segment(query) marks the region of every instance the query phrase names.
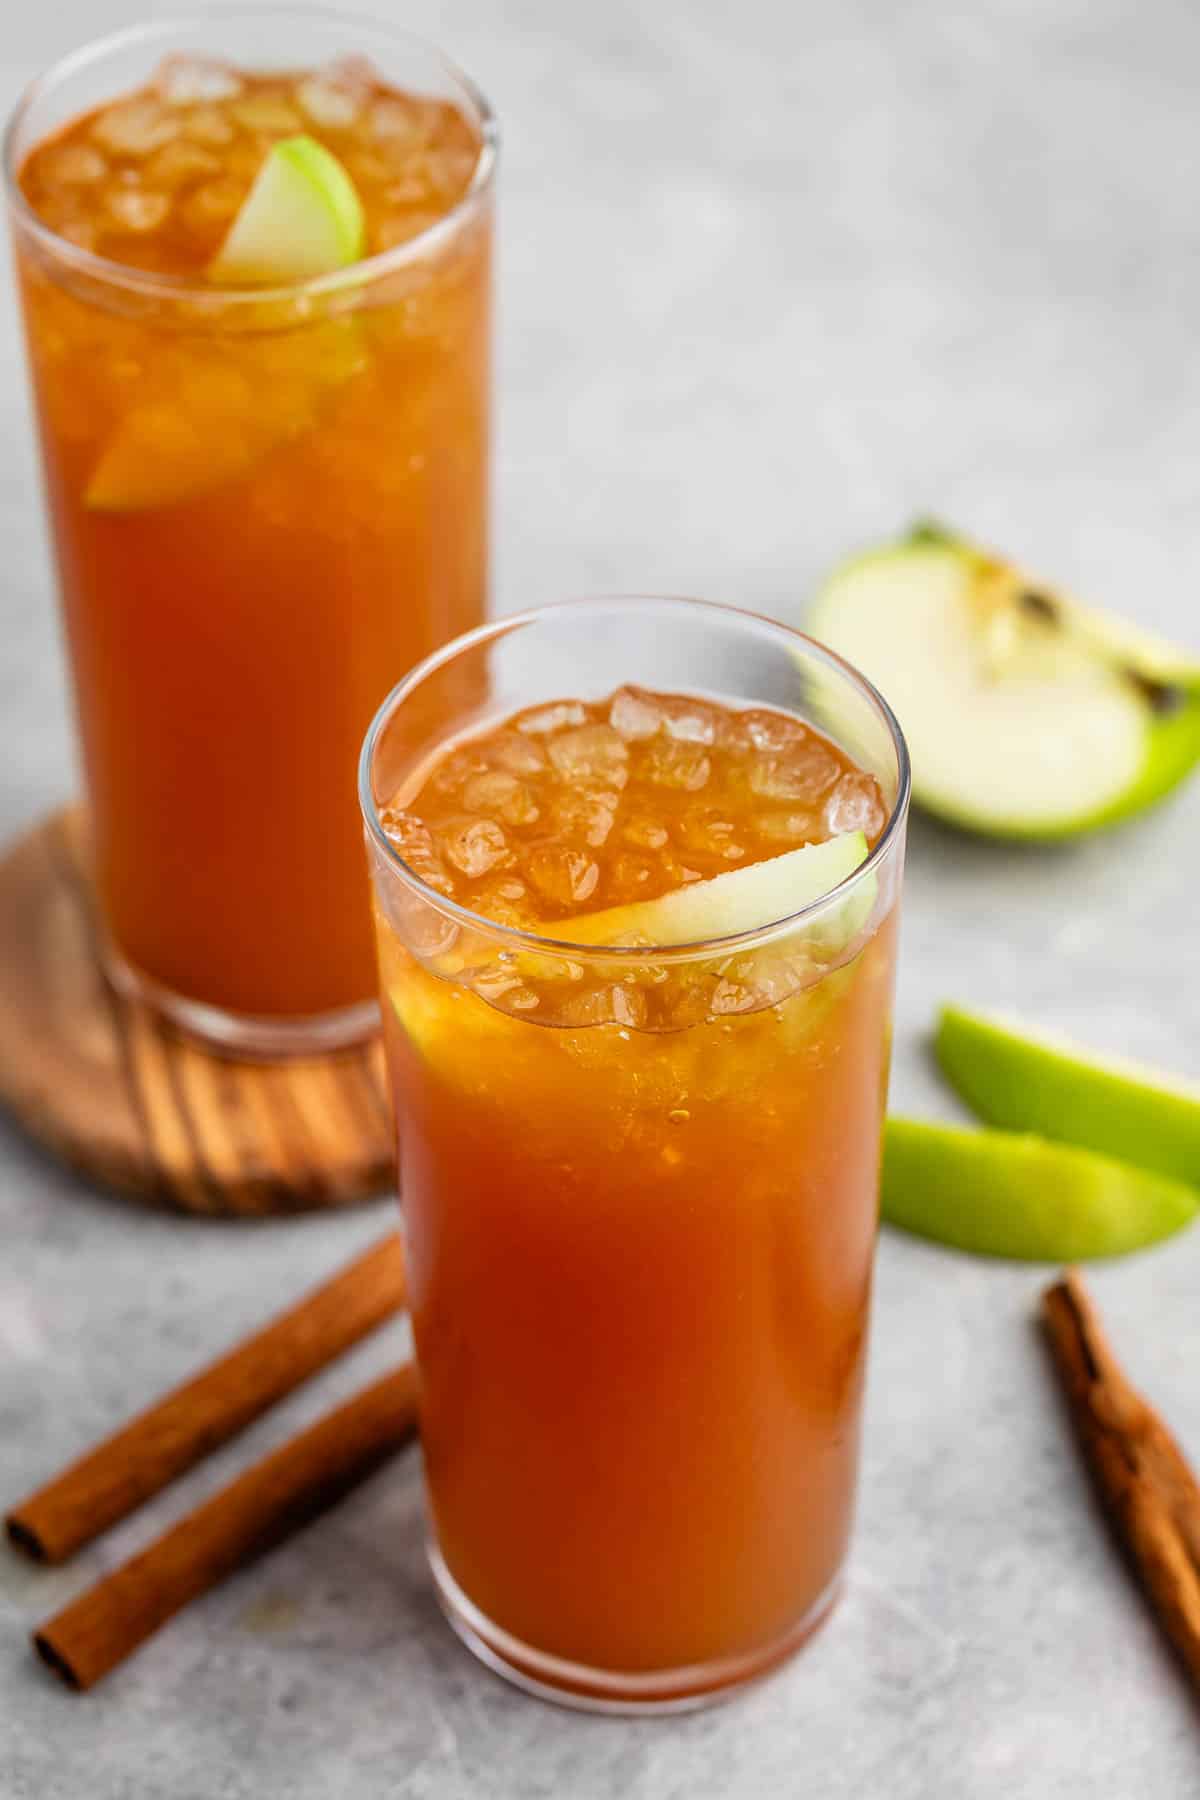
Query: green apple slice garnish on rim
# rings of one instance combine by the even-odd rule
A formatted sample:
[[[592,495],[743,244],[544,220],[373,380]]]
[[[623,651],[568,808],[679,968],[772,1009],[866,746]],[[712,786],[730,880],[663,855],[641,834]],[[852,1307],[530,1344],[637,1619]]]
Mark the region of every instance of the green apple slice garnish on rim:
[[[808,621],[812,632],[865,671],[894,706],[912,755],[914,796],[926,809],[962,827],[1001,837],[1052,841],[1113,823],[1151,806],[1172,790],[1200,761],[1200,657],[1078,603],[1006,562],[944,532],[926,526],[901,543],[856,558],[839,569],[821,591]]]
[[[339,317],[308,322],[301,333],[231,335],[223,344],[207,339],[190,353],[184,338],[174,358],[161,351],[161,392],[123,417],[94,467],[84,501],[91,511],[120,514],[176,503],[207,492],[243,475],[272,451],[313,426],[328,395],[363,366],[365,352],[355,319]],[[334,272],[359,260],[366,244],[363,207],[351,179],[336,157],[314,139],[294,136],[272,147],[207,274],[215,285],[285,285]]]
[[[1133,1063],[1092,1054],[1062,1039],[991,1016],[946,1005],[941,1012],[934,1042],[940,1066],[961,1097],[987,1124],[1033,1132],[1119,1158],[1147,1170],[1200,1187],[1200,1087]]]
[[[214,282],[225,285],[289,283],[311,279],[340,269],[362,259],[366,241],[365,214],[354,183],[338,158],[316,140],[303,134],[277,142],[268,154],[208,273]]]
[[[1191,1222],[1200,1206],[1200,1195],[1182,1183],[1089,1150],[1052,1143],[1039,1136],[961,1128],[891,1117],[886,1124],[881,1184],[882,1215],[890,1224],[943,1244],[978,1254],[1021,1260],[1066,1262],[1116,1256],[1154,1244]]]
[[[831,893],[867,859],[868,844],[863,832],[847,832],[820,843],[806,845],[742,869],[729,871],[671,891],[652,900],[631,903],[543,926],[544,933],[559,940],[595,947],[631,945],[665,948],[727,938],[784,920]],[[835,911],[836,918],[813,922],[822,942],[849,942],[865,924],[874,901],[874,882],[865,880]]]

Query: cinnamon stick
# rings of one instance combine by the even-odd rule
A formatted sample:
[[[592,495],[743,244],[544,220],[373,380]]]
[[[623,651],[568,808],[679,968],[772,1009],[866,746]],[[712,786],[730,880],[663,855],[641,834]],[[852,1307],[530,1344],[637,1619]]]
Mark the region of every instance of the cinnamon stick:
[[[1195,1683],[1200,1687],[1200,1486],[1184,1454],[1163,1421],[1129,1383],[1111,1351],[1094,1304],[1078,1272],[1070,1271],[1043,1296],[1043,1316],[1051,1349],[1082,1448],[1088,1460],[1101,1497],[1159,1619]]]
[[[138,1416],[8,1513],[5,1523],[12,1544],[40,1560],[56,1564],[115,1524],[400,1310],[406,1298],[403,1256],[399,1235],[393,1232],[273,1321]]]
[[[257,1464],[39,1628],[32,1639],[42,1660],[75,1691],[91,1688],[179,1610],[249,1560],[279,1542],[333,1504],[408,1442],[416,1431],[416,1386],[411,1364],[379,1380]]]

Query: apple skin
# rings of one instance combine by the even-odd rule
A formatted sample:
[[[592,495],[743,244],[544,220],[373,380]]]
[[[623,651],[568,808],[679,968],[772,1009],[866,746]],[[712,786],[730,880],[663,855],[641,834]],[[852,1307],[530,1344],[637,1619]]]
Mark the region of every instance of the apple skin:
[[[286,284],[318,278],[362,259],[366,245],[366,215],[353,181],[337,157],[309,135],[296,135],[273,144],[208,271],[211,280],[221,285]]]
[[[1023,583],[1050,602],[1078,635],[1086,638],[1100,656],[1126,667],[1135,678],[1143,679],[1156,700],[1147,699],[1147,751],[1143,767],[1134,782],[1112,801],[1074,816],[1042,824],[976,815],[927,790],[916,767],[913,772],[913,800],[922,810],[963,832],[1003,841],[1036,844],[1060,843],[1117,825],[1161,803],[1200,765],[1200,659],[1121,621],[1084,606],[1039,582]],[[870,567],[886,567],[898,557],[943,553],[972,566],[984,562],[996,567],[1003,562],[939,524],[923,520],[895,544],[861,553],[842,564],[831,580]],[[824,637],[821,597],[809,622],[815,637]]]
[[[886,1124],[882,1170],[882,1211],[884,1220],[913,1234],[975,1254],[1013,1260],[1061,1263],[1119,1256],[1163,1240],[1191,1222],[1200,1206],[1200,1195],[1180,1183],[1093,1152],[1052,1143],[1039,1136],[962,1128],[893,1117]]]
[[[1200,1085],[1193,1094],[1169,1085],[1169,1077],[1130,1066],[1124,1068],[1021,1033],[1003,1021],[945,1005],[940,1014],[933,1046],[942,1070],[961,1098],[988,1124],[1013,1130],[1038,1132],[1047,1137],[1120,1158],[1136,1166],[1200,1188]]]

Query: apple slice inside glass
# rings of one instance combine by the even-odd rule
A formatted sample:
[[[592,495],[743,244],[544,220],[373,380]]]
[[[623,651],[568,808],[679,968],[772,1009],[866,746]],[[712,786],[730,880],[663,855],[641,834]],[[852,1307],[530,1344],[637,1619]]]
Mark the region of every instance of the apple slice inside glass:
[[[557,922],[544,928],[547,936],[588,946],[652,945],[662,947],[699,943],[733,936],[784,920],[832,892],[866,860],[869,848],[863,832],[847,832],[820,843],[806,845],[742,869],[734,870],[679,888],[648,901],[629,904]],[[816,925],[822,941],[849,942],[867,920],[874,900],[874,883],[866,880],[827,918]]]
[[[1055,840],[1110,825],[1159,802],[1200,762],[1200,654],[1190,654],[1030,579],[1022,570],[945,532],[927,526],[901,543],[858,557],[837,571],[819,595],[809,619],[810,631],[869,674],[895,709],[911,749],[914,797],[929,811],[965,829],[1010,839]]]
[[[363,257],[366,239],[365,214],[352,179],[334,154],[311,137],[300,135],[277,142],[267,155],[209,270],[210,278],[219,285],[290,283],[305,281],[347,266]]]
[[[1089,1150],[1052,1143],[1039,1136],[989,1130],[974,1130],[893,1117],[886,1125],[881,1192],[883,1218],[904,1230],[975,1254],[1021,1260],[1067,1262],[1117,1256],[1151,1245],[1189,1224],[1200,1207],[1200,1195],[1182,1183]]]
[[[1190,1084],[1141,1065],[1094,1054],[1061,1039],[994,1016],[945,1005],[940,1013],[934,1047],[942,1070],[961,1097],[987,1124],[1039,1134],[1096,1151],[1200,1188],[1200,1084]]]
[[[313,426],[329,396],[366,363],[362,336],[353,317],[332,317],[275,333],[219,335],[219,328],[193,344],[183,333],[175,345],[164,340],[147,380],[153,394],[125,415],[98,459],[84,494],[91,511],[117,515],[186,501],[244,475],[270,453]],[[334,272],[360,259],[366,242],[362,204],[348,174],[332,153],[310,137],[293,137],[271,148],[208,273],[220,286],[283,285]]]

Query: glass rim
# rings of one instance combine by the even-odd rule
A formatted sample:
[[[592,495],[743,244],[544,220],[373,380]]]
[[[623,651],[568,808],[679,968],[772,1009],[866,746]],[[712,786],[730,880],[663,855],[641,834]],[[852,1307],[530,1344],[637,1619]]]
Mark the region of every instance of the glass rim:
[[[270,4],[224,4],[125,27],[78,46],[37,75],[21,92],[6,122],[0,144],[4,184],[14,222],[54,261],[111,288],[162,301],[202,300],[210,310],[269,305],[329,297],[378,280],[421,259],[450,236],[492,190],[499,152],[499,130],[494,108],[472,78],[430,40],[365,15],[328,8]],[[39,101],[77,73],[99,63],[116,52],[221,21],[252,18],[334,25],[398,46],[408,45],[430,56],[472,104],[481,136],[480,150],[470,185],[452,207],[410,240],[327,274],[273,286],[224,287],[190,276],[174,276],[134,268],[74,244],[43,221],[25,199],[18,177],[16,141],[21,127]]]
[[[904,826],[911,795],[911,769],[907,743],[892,708],[871,681],[843,657],[811,636],[760,613],[723,603],[679,595],[597,594],[556,602],[492,620],[456,638],[428,656],[395,685],[378,708],[365,737],[359,759],[358,796],[369,839],[391,868],[438,912],[467,929],[486,934],[516,948],[564,955],[578,961],[687,961],[712,952],[725,954],[753,947],[772,937],[788,935],[805,921],[840,903],[886,862]],[[717,615],[777,637],[783,646],[796,646],[837,674],[870,705],[884,725],[897,758],[897,790],[882,833],[864,861],[834,887],[793,912],[737,933],[667,945],[643,944],[590,945],[500,923],[461,904],[427,884],[401,856],[384,831],[372,788],[372,772],[380,740],[396,710],[432,675],[467,652],[547,618],[581,609],[598,608],[643,612],[649,604],[677,613]]]

